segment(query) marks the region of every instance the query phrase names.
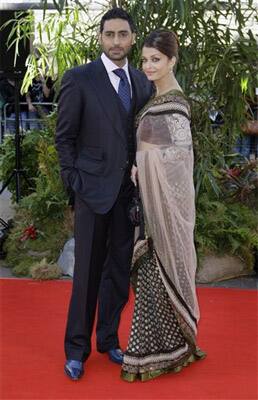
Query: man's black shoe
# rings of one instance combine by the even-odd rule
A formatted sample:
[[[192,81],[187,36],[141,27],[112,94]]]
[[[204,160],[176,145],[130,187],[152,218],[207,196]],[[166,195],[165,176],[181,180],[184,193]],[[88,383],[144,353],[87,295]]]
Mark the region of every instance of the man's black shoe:
[[[70,360],[72,359],[68,360],[67,360],[65,364],[64,370],[67,376],[72,380],[76,380],[80,379],[84,372],[83,364],[81,361],[75,360]]]
[[[112,349],[107,352],[108,355],[110,360],[113,362],[121,365],[123,362],[123,355],[124,355],[121,349],[119,348],[115,349]]]

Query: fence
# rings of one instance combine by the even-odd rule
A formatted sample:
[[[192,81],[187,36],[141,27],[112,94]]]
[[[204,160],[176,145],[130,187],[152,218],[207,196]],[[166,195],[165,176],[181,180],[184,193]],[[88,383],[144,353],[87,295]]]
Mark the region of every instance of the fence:
[[[48,114],[49,112],[54,111],[56,107],[56,103],[44,102],[36,102],[38,103],[33,103],[34,107],[39,109],[39,113],[35,112],[25,111],[21,111],[19,114],[19,128],[21,133],[25,133],[28,130],[41,129],[42,125],[42,118],[40,118],[40,113],[44,114]],[[12,103],[6,103],[3,108],[2,115],[0,112],[0,144],[2,143],[5,136],[10,135],[15,135],[15,112],[8,113],[8,107],[15,105]],[[20,106],[25,106],[28,108],[27,102],[19,102]]]

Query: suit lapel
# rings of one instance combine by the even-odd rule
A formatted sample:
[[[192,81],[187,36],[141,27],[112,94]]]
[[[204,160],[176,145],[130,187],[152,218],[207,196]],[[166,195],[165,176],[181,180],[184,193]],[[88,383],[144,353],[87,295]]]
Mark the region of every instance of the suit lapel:
[[[121,111],[119,107],[118,99],[116,97],[116,93],[111,83],[105,68],[101,60],[102,59],[98,59],[92,63],[92,79],[88,81],[91,83],[98,98],[106,115],[109,119],[118,133],[121,137],[126,145],[126,140],[123,127],[122,121],[120,117]]]

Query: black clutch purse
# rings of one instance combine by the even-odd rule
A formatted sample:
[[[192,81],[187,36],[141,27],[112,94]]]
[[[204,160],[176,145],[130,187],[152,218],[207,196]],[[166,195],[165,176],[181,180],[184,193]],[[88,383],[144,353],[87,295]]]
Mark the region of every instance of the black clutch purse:
[[[128,216],[132,224],[136,227],[141,225],[144,223],[143,208],[139,192],[138,184],[134,189],[134,193],[128,207]]]

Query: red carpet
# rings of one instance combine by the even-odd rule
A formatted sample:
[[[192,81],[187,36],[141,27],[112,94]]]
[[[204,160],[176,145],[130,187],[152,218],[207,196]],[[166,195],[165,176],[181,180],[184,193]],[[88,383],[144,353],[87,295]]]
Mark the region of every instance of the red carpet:
[[[176,375],[167,375],[150,382],[130,384],[119,380],[120,367],[109,362],[106,356],[97,353],[94,346],[92,354],[86,365],[86,374],[80,382],[72,382],[63,374],[63,337],[67,308],[72,283],[65,281],[36,282],[28,280],[1,279],[0,283],[1,303],[1,356],[0,360],[1,388],[1,400],[14,399],[78,400],[103,399],[172,399],[179,400],[196,399],[200,400],[219,399],[246,400],[257,399],[257,295],[256,291],[228,289],[202,288],[198,290],[202,316],[199,328],[199,346],[208,352],[208,359],[195,363]],[[122,347],[126,344],[133,304],[132,300],[124,312],[120,334]]]

